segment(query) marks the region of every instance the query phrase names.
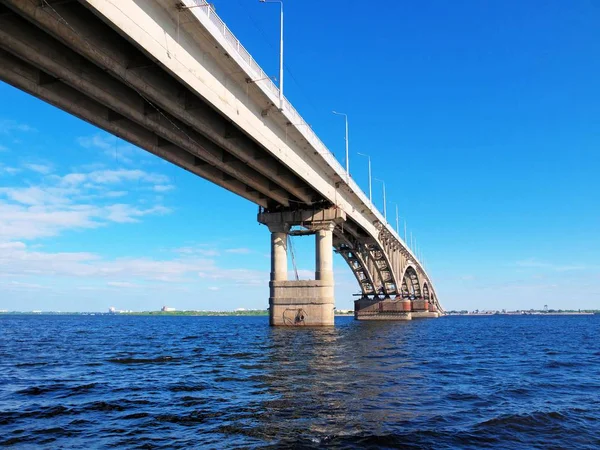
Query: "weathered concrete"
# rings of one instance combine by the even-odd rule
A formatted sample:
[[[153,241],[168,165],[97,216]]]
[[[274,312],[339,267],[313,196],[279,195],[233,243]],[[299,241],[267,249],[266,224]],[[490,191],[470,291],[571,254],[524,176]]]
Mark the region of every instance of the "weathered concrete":
[[[406,308],[406,302],[399,299],[387,299],[383,300],[375,298],[364,297],[355,301],[355,319],[360,320],[412,320],[412,314],[410,310],[410,300],[408,311]]]
[[[334,287],[333,264],[333,231],[337,223],[345,221],[345,214],[334,207],[320,210],[302,210],[282,212],[259,212],[258,221],[268,226],[271,233],[271,252],[272,264],[269,301],[270,309],[270,325],[275,326],[330,326],[334,324]],[[287,281],[287,238],[291,226],[301,226],[305,228],[307,233],[315,233],[315,280]]]
[[[270,282],[271,296],[269,300],[270,312],[270,325],[275,326],[332,326],[334,322],[334,309],[333,284],[329,282],[325,282],[318,280],[301,280],[299,281],[274,281]],[[332,294],[325,297],[324,293]]]
[[[423,311],[413,311],[412,314],[413,319],[426,318],[436,318],[440,317],[439,313],[435,312]]]

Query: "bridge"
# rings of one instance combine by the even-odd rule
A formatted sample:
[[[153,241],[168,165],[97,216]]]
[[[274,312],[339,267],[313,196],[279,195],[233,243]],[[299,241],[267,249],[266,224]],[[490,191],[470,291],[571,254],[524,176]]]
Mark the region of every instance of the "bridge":
[[[404,319],[439,316],[443,311],[431,280],[421,262],[360,189],[344,169],[214,11],[204,0],[0,0],[0,79],[258,205],[258,221],[267,226],[271,234],[270,325],[333,325],[334,318],[333,250],[342,256],[357,279],[361,294],[355,302],[355,318],[367,320]],[[287,253],[288,235],[315,234],[315,280],[288,280]]]

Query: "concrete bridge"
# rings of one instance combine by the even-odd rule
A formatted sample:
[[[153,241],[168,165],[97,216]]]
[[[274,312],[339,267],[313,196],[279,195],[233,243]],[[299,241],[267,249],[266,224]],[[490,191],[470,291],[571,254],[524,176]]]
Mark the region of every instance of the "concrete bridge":
[[[270,321],[272,325],[333,325],[334,316],[334,285],[332,261],[334,248],[345,260],[358,281],[362,296],[354,303],[357,319],[409,319],[419,317],[438,317],[442,310],[434,287],[424,267],[287,100],[280,97],[277,88],[205,0],[0,0],[0,79],[259,205],[258,221],[266,225],[271,233]],[[287,279],[287,238],[289,234],[314,234],[316,242],[316,265],[314,281],[292,281]]]

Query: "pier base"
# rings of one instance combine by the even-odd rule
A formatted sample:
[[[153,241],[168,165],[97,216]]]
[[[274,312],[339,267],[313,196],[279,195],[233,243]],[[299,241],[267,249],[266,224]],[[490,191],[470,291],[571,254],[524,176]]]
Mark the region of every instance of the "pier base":
[[[273,212],[259,212],[258,221],[268,226],[271,232],[271,273],[269,306],[271,326],[334,326],[334,287],[333,264],[333,231],[337,225],[345,221],[345,213],[335,208],[329,208],[324,210]],[[303,234],[315,234],[315,279],[290,281],[287,272],[287,239],[292,226],[298,226],[304,228]]]
[[[334,307],[333,284],[316,280],[304,280],[302,281],[271,281],[270,286],[272,295],[269,300],[270,325],[275,326],[334,326]]]
[[[410,302],[407,310],[406,302],[400,299],[386,299],[382,300],[378,298],[374,299],[366,298],[362,298],[355,301],[355,320],[412,320],[412,314],[410,310]]]

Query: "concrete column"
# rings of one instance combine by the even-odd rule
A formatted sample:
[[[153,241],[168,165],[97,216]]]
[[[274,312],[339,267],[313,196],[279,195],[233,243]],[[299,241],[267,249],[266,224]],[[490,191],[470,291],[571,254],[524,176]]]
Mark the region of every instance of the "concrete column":
[[[334,326],[333,241],[333,231],[336,225],[345,220],[345,214],[335,207],[322,210],[306,210],[275,212],[259,212],[258,221],[268,226],[271,233],[271,244],[272,260],[269,303],[270,311],[270,325],[275,326]],[[316,259],[315,280],[287,280],[287,239],[290,226],[301,226],[316,234]]]
[[[316,231],[316,249],[315,253],[316,257],[315,276],[316,280],[333,283],[333,232],[334,224],[332,223],[321,228]]]
[[[271,230],[271,281],[285,281],[288,279],[287,260],[287,232],[283,231],[275,231]]]

